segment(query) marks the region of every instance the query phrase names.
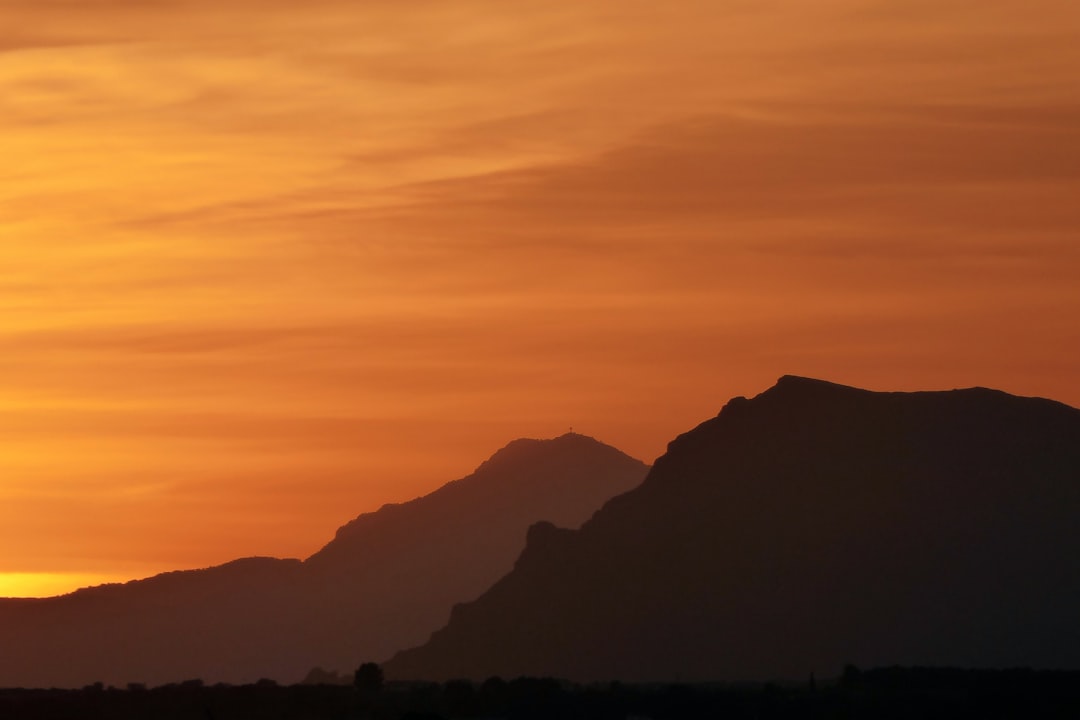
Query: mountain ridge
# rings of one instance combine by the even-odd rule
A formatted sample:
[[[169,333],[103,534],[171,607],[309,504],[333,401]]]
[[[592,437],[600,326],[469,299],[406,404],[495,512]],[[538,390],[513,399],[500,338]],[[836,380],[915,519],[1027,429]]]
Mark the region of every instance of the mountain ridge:
[[[513,571],[475,601],[455,608],[450,621],[423,645],[396,655],[385,664],[389,678],[425,678],[556,675],[576,680],[761,680],[804,677],[816,668],[887,664],[1018,665],[1080,667],[1080,650],[1062,649],[1061,637],[1080,639],[1080,621],[1071,609],[1080,603],[1080,575],[1070,558],[1080,553],[1075,527],[1080,514],[1080,410],[1044,398],[1024,398],[984,388],[909,393],[877,392],[787,375],[754,399],[734,398],[713,418],[674,439],[640,486],[611,500],[577,531],[536,525]]]

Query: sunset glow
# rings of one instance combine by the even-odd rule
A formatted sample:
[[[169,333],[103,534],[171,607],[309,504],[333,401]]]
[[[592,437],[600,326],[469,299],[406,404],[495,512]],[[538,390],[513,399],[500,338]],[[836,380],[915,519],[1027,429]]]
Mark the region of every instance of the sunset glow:
[[[570,426],[651,463],[675,435],[714,415],[730,396],[757,393],[788,372],[877,389],[914,390],[980,385],[1079,404],[1080,312],[1080,5],[1073,0],[892,2],[886,0],[619,2],[281,2],[0,0],[0,595],[39,595],[253,555],[306,557],[358,513],[416,496],[467,473],[511,438],[558,436]]]
[[[50,597],[67,593],[72,589],[93,586],[111,582],[123,582],[132,578],[126,574],[112,577],[98,573],[5,573],[0,576],[0,597]]]

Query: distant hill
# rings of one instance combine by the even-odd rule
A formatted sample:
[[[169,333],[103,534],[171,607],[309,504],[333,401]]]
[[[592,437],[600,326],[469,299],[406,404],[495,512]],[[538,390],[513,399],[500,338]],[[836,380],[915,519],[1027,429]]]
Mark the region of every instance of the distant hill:
[[[419,648],[400,653],[384,666],[389,679],[556,675],[576,680],[660,681],[806,679],[812,671],[834,673],[845,664],[1080,668],[1080,411],[1059,403],[980,388],[944,392],[876,393],[805,378],[786,377],[754,399],[734,398],[717,416],[673,441],[640,487],[611,501],[578,531],[536,524],[515,569],[476,601],[455,608],[449,624]]]
[[[208,569],[168,573],[141,581],[85,589],[56,599],[0,599],[0,687],[72,687],[99,681],[120,686],[132,681],[156,684],[199,677],[208,682],[250,682],[264,677],[296,683],[317,666],[350,672],[362,661],[382,658],[419,642],[447,620],[452,604],[474,598],[509,570],[524,546],[527,528],[541,519],[578,527],[606,500],[639,484],[648,467],[613,448],[576,433],[549,440],[518,440],[509,444],[469,475],[423,497],[360,516],[340,529],[331,543],[305,561],[249,558]]]

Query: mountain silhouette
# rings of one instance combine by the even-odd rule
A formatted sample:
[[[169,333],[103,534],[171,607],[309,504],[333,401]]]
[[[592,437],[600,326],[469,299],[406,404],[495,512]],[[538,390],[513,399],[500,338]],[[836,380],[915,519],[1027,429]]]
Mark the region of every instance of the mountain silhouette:
[[[74,687],[98,681],[118,685],[134,682],[158,684],[197,677],[209,682],[251,682],[264,677],[295,683],[316,665],[351,672],[362,661],[380,658],[420,642],[447,620],[452,604],[476,597],[510,569],[523,548],[529,526],[542,519],[578,527],[606,500],[639,484],[648,469],[644,464],[591,438],[573,433],[549,440],[514,440],[469,475],[418,499],[363,514],[340,529],[334,539],[306,561],[251,557],[208,569],[167,573],[144,580],[85,589],[53,599],[0,599],[0,687]]]
[[[940,392],[880,393],[787,375],[757,398],[733,398],[717,416],[674,440],[639,487],[608,502],[579,531],[560,529],[548,522],[534,525],[513,571],[475,601],[455,607],[448,625],[421,647],[399,653],[384,666],[390,679],[549,675],[578,680],[670,681],[799,679],[839,671],[845,664],[1080,668],[1080,411],[1059,403],[978,388]]]

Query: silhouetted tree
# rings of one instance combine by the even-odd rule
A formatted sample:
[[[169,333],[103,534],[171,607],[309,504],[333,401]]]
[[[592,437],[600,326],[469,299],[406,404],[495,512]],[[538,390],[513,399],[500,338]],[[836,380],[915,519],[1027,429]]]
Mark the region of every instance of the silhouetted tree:
[[[862,674],[858,667],[853,664],[846,664],[842,672],[841,682],[844,687],[849,688],[857,686],[862,681]]]
[[[360,665],[354,675],[354,686],[362,693],[366,695],[373,695],[379,693],[383,687],[384,679],[383,671],[377,663],[371,662],[367,662]]]
[[[483,713],[490,716],[495,715],[505,715],[508,704],[508,685],[501,677],[493,676],[483,682],[479,690],[480,702]]]
[[[476,699],[476,693],[472,683],[466,680],[452,680],[445,683],[443,687],[443,703],[448,715],[455,717],[469,716],[475,714],[473,711]]]

